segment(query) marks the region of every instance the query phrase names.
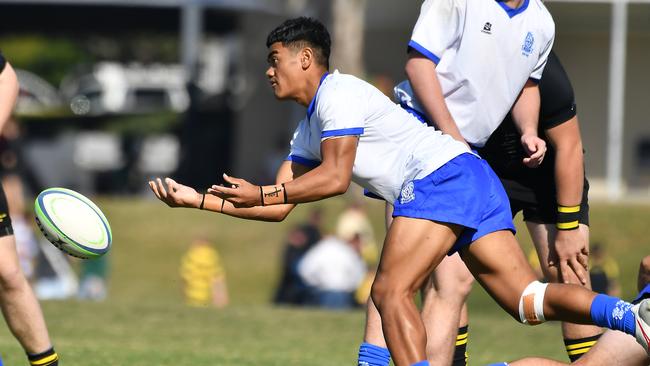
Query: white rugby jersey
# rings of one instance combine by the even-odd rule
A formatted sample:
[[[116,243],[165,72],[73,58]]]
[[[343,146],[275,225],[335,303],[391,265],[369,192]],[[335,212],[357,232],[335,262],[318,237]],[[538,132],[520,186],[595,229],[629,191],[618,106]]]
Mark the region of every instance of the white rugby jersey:
[[[520,7],[512,9],[503,3],[492,0],[426,0],[423,5],[408,46],[437,64],[436,69],[446,103],[461,133],[468,143],[481,148],[507,114],[528,79],[540,79],[554,40],[554,23],[550,14],[540,0],[524,0]],[[416,103],[410,107],[423,111],[420,105]],[[410,86],[401,85],[405,90],[410,91]]]
[[[465,145],[421,122],[397,105],[372,85],[351,75],[340,74],[336,71],[332,74],[325,74],[317,91],[307,110],[307,115],[299,124],[292,139],[289,160],[311,167],[319,165],[322,160],[320,147],[322,140],[343,136],[359,136],[359,140],[351,179],[369,191],[391,203],[397,199],[403,185],[414,179],[423,178],[453,158],[469,150]]]

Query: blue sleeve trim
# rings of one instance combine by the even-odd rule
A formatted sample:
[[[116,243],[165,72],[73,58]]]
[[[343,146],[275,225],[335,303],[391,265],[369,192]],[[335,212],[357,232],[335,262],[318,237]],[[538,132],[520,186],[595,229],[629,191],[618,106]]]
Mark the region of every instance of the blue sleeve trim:
[[[400,106],[406,111],[412,115],[416,118],[422,123],[426,125],[430,125],[426,116],[421,113],[417,110],[413,108],[412,108],[405,103],[400,103]]]
[[[322,131],[321,138],[322,138],[351,135],[361,135],[365,132],[363,127],[358,127],[360,128],[351,128],[332,130]]]
[[[313,168],[320,165],[321,163],[320,161],[308,159],[297,155],[290,155],[285,159],[308,167]]]
[[[540,79],[532,78],[534,77],[529,77],[529,80],[535,83],[535,84],[539,84],[540,83]]]
[[[409,40],[408,46],[434,62],[436,65],[440,62],[440,58],[430,51],[415,41],[411,40],[410,42]]]
[[[363,194],[367,197],[370,198],[380,200],[384,200],[382,197],[364,188]]]

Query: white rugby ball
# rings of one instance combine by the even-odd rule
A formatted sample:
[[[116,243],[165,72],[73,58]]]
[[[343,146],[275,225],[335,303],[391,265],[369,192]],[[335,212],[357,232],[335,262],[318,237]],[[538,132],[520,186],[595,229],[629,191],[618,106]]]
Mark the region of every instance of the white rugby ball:
[[[35,211],[36,221],[45,238],[61,250],[72,256],[86,259],[98,257],[106,253],[110,249],[112,241],[112,234],[108,220],[101,211],[91,200],[77,192],[63,188],[49,188],[40,193],[35,201]]]

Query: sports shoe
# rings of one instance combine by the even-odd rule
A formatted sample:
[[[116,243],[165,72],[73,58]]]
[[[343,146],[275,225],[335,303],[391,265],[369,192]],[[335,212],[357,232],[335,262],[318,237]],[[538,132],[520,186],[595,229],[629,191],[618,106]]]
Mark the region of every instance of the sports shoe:
[[[643,346],[646,352],[650,353],[649,349],[648,349],[650,341],[650,299],[645,299],[638,304],[633,306],[631,309],[635,316],[636,332],[635,336],[638,343]]]

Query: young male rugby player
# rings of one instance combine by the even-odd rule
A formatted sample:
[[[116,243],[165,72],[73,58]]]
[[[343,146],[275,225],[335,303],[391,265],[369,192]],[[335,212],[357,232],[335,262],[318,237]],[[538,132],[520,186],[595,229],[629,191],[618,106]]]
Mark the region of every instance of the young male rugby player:
[[[352,180],[394,205],[394,219],[386,236],[378,272],[372,290],[372,297],[379,310],[388,346],[397,366],[428,365],[425,352],[426,338],[425,329],[413,299],[414,293],[447,254],[459,251],[468,267],[502,307],[517,320],[532,325],[549,320],[569,320],[579,323],[592,323],[623,331],[634,336],[646,349],[648,343],[642,334],[650,332],[650,302],[645,301],[635,307],[616,298],[597,294],[575,285],[539,283],[515,239],[506,195],[500,183],[485,161],[470,152],[466,145],[421,123],[369,84],[353,76],[329,72],[330,39],[327,30],[320,22],[305,17],[286,21],[270,33],[267,39],[269,68],[266,73],[277,99],[293,100],[307,108],[305,118],[299,123],[291,143],[291,154],[278,170],[276,185],[258,186],[241,179],[223,175],[229,187],[213,185],[204,195],[169,178],[150,181],[149,185],[156,196],[169,206],[205,209],[247,219],[274,221],[282,221],[298,203],[316,201],[344,193]]]
[[[30,365],[49,366],[58,365],[58,356],[51,344],[42,312],[38,302],[32,290],[19,265],[16,244],[4,190],[0,186],[0,307],[9,328],[27,354]],[[0,53],[0,131],[11,114],[18,95],[19,86],[14,70]]]

